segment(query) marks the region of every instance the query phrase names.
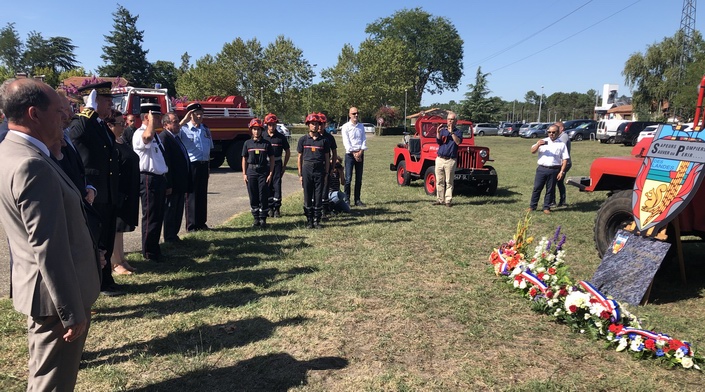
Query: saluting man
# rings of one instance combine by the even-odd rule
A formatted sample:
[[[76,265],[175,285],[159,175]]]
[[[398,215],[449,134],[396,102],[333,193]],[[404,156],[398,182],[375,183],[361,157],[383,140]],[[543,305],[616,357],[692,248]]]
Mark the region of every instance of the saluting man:
[[[189,232],[208,229],[207,222],[207,200],[210,157],[210,152],[213,147],[212,137],[209,128],[202,123],[204,111],[202,105],[196,102],[186,106],[187,113],[182,121],[183,125],[180,133],[181,139],[188,152],[191,164],[193,191],[186,195],[186,227]]]
[[[168,170],[164,155],[164,149],[155,129],[161,122],[161,107],[155,103],[142,103],[141,108],[142,126],[136,130],[133,136],[133,148],[139,157],[140,175],[140,193],[142,205],[142,237],[143,255],[145,259],[158,262],[161,257],[161,251],[159,243],[164,216],[167,188],[167,180],[165,176]]]
[[[272,180],[275,164],[273,150],[270,142],[262,138],[263,124],[259,118],[253,118],[249,124],[249,128],[252,134],[252,138],[246,141],[243,146],[242,156],[243,178],[248,190],[252,214],[254,219],[253,227],[258,227],[265,228],[269,209],[268,201],[269,187]]]
[[[282,192],[281,190],[283,173],[290,158],[290,146],[286,136],[282,135],[277,129],[278,118],[275,114],[270,113],[265,116],[264,122],[267,127],[267,132],[263,133],[263,138],[272,144],[274,159],[274,170],[271,182],[269,188],[269,216],[274,217],[281,217],[280,209],[282,198]]]
[[[322,215],[322,205],[323,195],[325,191],[325,178],[329,172],[330,158],[330,148],[327,141],[322,137],[318,131],[319,124],[319,117],[314,113],[307,115],[306,122],[310,132],[299,139],[297,147],[298,157],[298,173],[303,187],[304,195],[304,211],[307,221],[306,228],[319,228]]]

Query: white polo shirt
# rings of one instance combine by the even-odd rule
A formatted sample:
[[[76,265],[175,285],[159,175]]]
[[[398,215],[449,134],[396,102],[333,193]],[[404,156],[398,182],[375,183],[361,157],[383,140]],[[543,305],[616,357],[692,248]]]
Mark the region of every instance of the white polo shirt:
[[[155,133],[154,137],[150,143],[144,144],[142,136],[147,127],[144,124],[140,128],[135,131],[132,141],[133,143],[133,148],[139,157],[139,164],[140,172],[148,172],[158,175],[162,175],[168,172],[168,168],[166,164],[161,145],[158,135]]]
[[[539,166],[562,166],[562,160],[568,160],[570,157],[566,145],[558,140],[552,141],[549,137],[542,140],[544,140],[547,144],[539,146],[538,151],[539,158],[537,162]]]

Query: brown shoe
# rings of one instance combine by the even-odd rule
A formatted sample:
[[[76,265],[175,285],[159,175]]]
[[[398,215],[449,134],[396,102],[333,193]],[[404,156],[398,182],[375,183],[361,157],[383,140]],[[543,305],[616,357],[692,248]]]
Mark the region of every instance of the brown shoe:
[[[453,206],[451,202],[449,202],[444,205],[447,207],[452,207]]]
[[[544,209],[543,212],[545,214],[551,214],[551,213],[550,209]]]
[[[435,201],[431,203],[431,204],[435,206],[440,205],[444,205],[444,203],[439,201]]]

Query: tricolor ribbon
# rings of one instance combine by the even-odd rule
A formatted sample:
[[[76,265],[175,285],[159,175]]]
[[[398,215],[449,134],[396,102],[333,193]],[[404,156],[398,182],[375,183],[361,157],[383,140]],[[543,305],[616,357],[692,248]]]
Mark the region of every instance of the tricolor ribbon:
[[[612,315],[613,321],[616,322],[620,320],[621,316],[619,308],[619,304],[614,300],[609,299],[597,289],[588,282],[586,281],[580,281],[579,283],[583,288],[600,302]]]
[[[509,273],[509,269],[508,262],[502,253],[502,252],[501,248],[497,253],[499,258],[502,262],[499,268],[499,272],[503,275],[508,275]]]
[[[548,288],[549,287],[545,284],[544,284],[542,280],[528,271],[523,271],[521,274],[522,278],[530,282],[535,286],[543,293],[545,293]]]
[[[621,331],[615,335],[620,336],[626,334],[636,334],[644,337],[648,339],[652,339],[656,341],[662,340],[669,341],[672,339],[668,335],[664,334],[658,334],[651,331],[640,329],[629,327],[623,327]]]

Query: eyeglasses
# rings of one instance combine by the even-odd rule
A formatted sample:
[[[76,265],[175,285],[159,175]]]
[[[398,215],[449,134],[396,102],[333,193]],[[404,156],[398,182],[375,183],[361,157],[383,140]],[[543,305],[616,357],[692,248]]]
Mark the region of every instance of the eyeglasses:
[[[547,134],[555,134],[558,132],[547,132]]]
[[[355,112],[357,113],[350,113],[351,116],[356,116],[360,113]]]

